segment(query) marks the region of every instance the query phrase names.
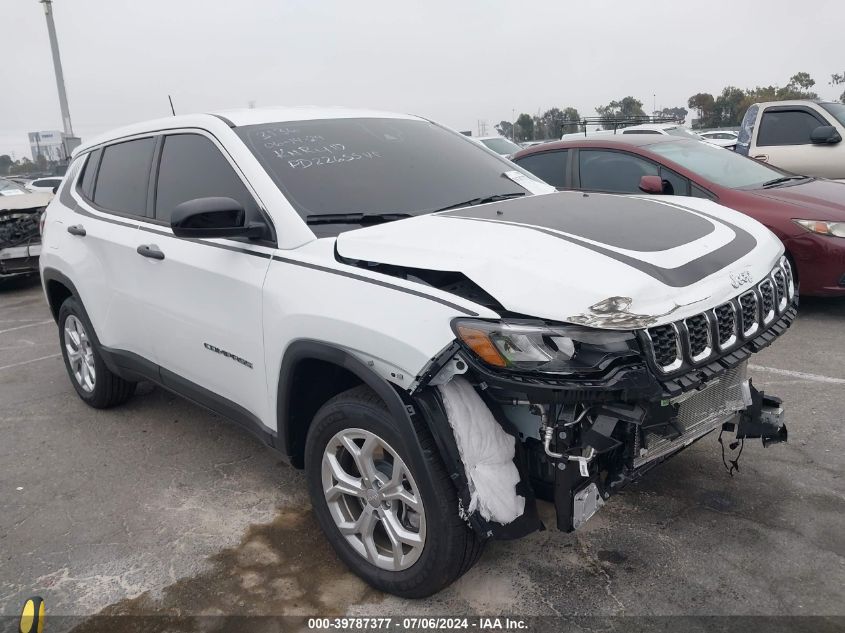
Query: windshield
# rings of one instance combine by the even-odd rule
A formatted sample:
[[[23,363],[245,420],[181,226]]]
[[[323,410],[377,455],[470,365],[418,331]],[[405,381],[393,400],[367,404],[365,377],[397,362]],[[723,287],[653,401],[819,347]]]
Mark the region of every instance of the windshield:
[[[326,214],[367,214],[418,215],[462,202],[493,195],[526,194],[526,189],[502,174],[517,171],[520,175],[528,174],[511,163],[489,153],[467,138],[427,121],[406,119],[376,118],[340,118],[264,124],[236,127],[236,131],[300,215],[307,220]]]
[[[490,149],[501,155],[509,155],[521,150],[520,146],[503,137],[502,138],[482,139],[479,141]]]
[[[0,195],[11,195],[24,194],[28,191],[23,187],[12,181],[0,177]]]
[[[747,158],[720,147],[703,142],[681,142],[658,143],[649,146],[649,150],[719,185],[731,188],[751,187],[762,184],[783,176],[784,172],[772,168],[752,159]]]
[[[830,103],[820,103],[819,105],[831,114],[837,119],[840,124],[845,125],[845,104],[832,102]]]

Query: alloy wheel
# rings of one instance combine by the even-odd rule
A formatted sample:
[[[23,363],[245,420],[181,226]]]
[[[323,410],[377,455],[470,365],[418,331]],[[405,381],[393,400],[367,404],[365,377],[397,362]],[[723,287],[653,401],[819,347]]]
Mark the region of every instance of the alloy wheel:
[[[425,545],[426,531],[425,513],[419,489],[408,467],[395,450],[384,440],[372,432],[357,428],[349,428],[337,433],[327,444],[323,454],[321,470],[324,495],[330,513],[341,533],[356,552],[377,567],[392,571],[399,571],[409,568],[419,559]]]
[[[89,393],[94,390],[96,383],[96,374],[93,348],[88,335],[80,319],[73,315],[69,315],[65,320],[63,338],[71,373],[84,392]]]

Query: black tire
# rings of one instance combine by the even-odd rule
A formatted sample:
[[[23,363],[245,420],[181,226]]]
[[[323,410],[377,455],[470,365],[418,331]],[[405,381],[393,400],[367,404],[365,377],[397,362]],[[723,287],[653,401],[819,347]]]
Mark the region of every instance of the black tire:
[[[133,395],[136,383],[124,380],[109,370],[103,360],[98,340],[87,316],[79,301],[74,297],[69,297],[61,305],[58,316],[59,334],[59,340],[63,358],[70,381],[80,398],[91,407],[100,409],[112,407],[124,403]],[[67,321],[72,317],[78,321],[84,329],[90,343],[93,360],[94,374],[93,388],[89,390],[84,388],[74,374],[69,358],[69,354],[65,340],[65,328]]]
[[[377,589],[406,598],[420,598],[429,596],[448,586],[469,570],[479,559],[485,543],[459,516],[457,492],[447,473],[430,432],[420,424],[415,426],[416,438],[405,438],[382,400],[367,386],[359,386],[335,396],[322,406],[315,416],[308,433],[305,449],[305,469],[310,497],[317,519],[328,540],[339,556],[353,572]],[[407,569],[396,571],[379,568],[357,552],[340,532],[330,512],[322,487],[322,462],[324,450],[335,434],[349,428],[364,429],[382,438],[395,450],[410,469],[422,499],[427,525],[425,543],[418,559]],[[413,459],[416,439],[422,449],[421,459]],[[426,472],[415,472],[413,464],[423,463]]]

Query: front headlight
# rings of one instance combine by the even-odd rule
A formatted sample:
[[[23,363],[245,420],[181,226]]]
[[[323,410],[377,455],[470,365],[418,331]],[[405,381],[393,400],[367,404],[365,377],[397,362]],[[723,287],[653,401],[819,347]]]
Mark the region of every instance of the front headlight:
[[[458,338],[483,362],[495,368],[555,374],[568,374],[601,371],[618,358],[638,355],[639,350],[633,332],[602,330],[570,325],[551,325],[540,323],[512,321],[487,321],[471,319],[456,319],[453,323],[453,328]]]
[[[794,219],[795,223],[810,231],[818,234],[839,237],[845,237],[845,222],[835,222],[814,220]]]

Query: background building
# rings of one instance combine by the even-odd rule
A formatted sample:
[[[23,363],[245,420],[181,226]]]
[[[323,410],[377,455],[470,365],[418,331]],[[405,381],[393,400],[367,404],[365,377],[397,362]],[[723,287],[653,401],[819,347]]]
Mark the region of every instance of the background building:
[[[69,157],[74,148],[80,144],[80,138],[73,136],[69,136],[58,130],[49,131],[31,132],[28,135],[32,158],[33,162],[38,163],[40,154],[46,162],[54,163],[65,163]]]

